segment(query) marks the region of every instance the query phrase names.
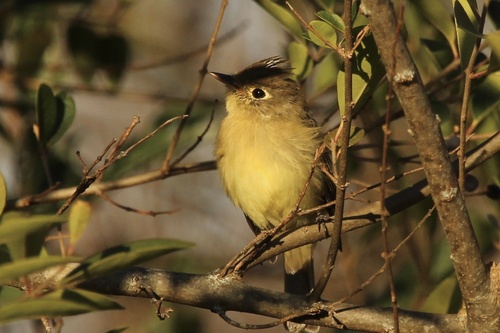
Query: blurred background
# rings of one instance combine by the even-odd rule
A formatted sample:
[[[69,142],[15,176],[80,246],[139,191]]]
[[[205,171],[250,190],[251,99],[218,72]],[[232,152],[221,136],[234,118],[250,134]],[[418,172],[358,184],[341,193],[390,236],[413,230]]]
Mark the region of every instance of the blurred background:
[[[131,137],[138,140],[169,118],[183,114],[196,85],[220,6],[219,0],[176,0],[4,1],[0,4],[0,170],[6,179],[10,199],[44,191],[48,185],[33,136],[35,90],[45,82],[57,92],[63,90],[70,93],[76,103],[76,117],[70,131],[51,149],[50,168],[61,188],[77,185],[81,176],[81,166],[75,153],[79,151],[84,161],[89,165],[111,140],[120,136],[136,114],[141,120]],[[134,240],[160,237],[181,239],[195,243],[195,247],[149,262],[147,266],[182,272],[207,273],[223,265],[253,238],[241,212],[232,205],[222,190],[217,172],[213,170],[173,177],[165,180],[106,193],[116,202],[139,210],[154,211],[173,210],[171,214],[152,217],[125,211],[99,198],[88,198],[93,206],[92,220],[77,248],[76,255],[87,256],[114,245]],[[269,56],[286,55],[291,36],[258,3],[251,1],[230,1],[225,13],[219,38],[208,70],[231,73]],[[169,320],[157,320],[155,307],[146,299],[116,298],[127,310],[96,313],[64,318],[63,332],[104,332],[127,325],[129,332],[240,332],[209,311],[175,304],[165,304],[175,309]],[[394,262],[401,307],[421,310],[427,297],[439,283],[453,275],[449,253],[440,228],[433,217],[412,239]],[[345,235],[343,250],[325,295],[326,299],[335,300],[355,289],[383,265],[379,225]],[[207,76],[173,158],[190,146],[205,129],[214,110],[215,118],[200,144],[180,165],[213,160],[213,143],[220,119],[224,116],[224,87]],[[116,179],[159,168],[168,148],[177,123],[173,123],[112,168],[104,179]],[[368,143],[378,141],[381,132],[373,131],[363,143],[368,146],[352,164],[350,193],[378,181],[378,166],[372,162],[380,158],[380,147],[370,147]],[[398,215],[390,232],[390,246],[395,247],[430,209],[430,200]],[[282,265],[278,262],[253,269],[245,277],[245,282],[278,290],[282,290]],[[318,122],[336,126],[336,97],[331,88],[311,101],[311,108]],[[364,291],[348,301],[361,304],[390,305],[387,277],[383,274]],[[403,145],[411,140],[406,130],[406,122],[395,122],[394,135],[402,146],[391,151],[394,160],[404,155],[408,163],[405,168],[391,170],[394,174],[415,168],[413,147]],[[498,213],[498,207],[487,207],[476,215],[486,251],[490,251],[497,234],[489,220]],[[22,321],[0,327],[0,333],[44,332],[38,321]],[[386,104],[372,103],[373,114],[356,120],[360,128],[382,115]],[[389,195],[423,177],[421,172],[389,187]],[[231,313],[233,319],[244,322],[265,323],[271,319]],[[359,199],[348,203],[350,208],[378,199],[378,193],[369,193]],[[310,20],[317,7],[292,1]],[[317,246],[318,271],[328,241]],[[0,301],[14,297],[15,291],[3,287]],[[37,211],[54,211],[59,205],[51,204],[32,208]],[[448,310],[456,311],[460,304],[455,297]],[[284,332],[280,326],[264,332]]]

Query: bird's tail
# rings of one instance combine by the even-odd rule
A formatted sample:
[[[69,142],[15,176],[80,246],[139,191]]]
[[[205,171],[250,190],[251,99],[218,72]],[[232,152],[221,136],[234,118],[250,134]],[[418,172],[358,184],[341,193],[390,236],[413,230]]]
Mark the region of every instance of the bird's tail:
[[[284,254],[285,278],[285,292],[300,295],[306,295],[311,291],[314,286],[315,281],[314,281],[313,250],[313,245],[307,245],[289,251]],[[319,331],[319,326],[309,325],[291,322],[285,322],[285,328],[290,332],[296,333],[300,332],[315,333]]]

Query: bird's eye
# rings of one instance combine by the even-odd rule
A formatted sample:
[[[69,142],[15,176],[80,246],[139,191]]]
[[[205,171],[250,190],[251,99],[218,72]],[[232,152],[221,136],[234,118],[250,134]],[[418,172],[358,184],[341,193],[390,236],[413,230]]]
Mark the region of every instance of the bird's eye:
[[[266,95],[266,94],[263,89],[258,88],[256,88],[252,90],[252,96],[257,99],[261,99],[265,97]]]

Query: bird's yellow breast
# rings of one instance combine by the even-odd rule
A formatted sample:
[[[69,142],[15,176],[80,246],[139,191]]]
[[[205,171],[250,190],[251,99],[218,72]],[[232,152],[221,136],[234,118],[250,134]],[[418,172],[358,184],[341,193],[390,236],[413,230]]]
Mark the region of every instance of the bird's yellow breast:
[[[308,177],[318,143],[317,138],[317,129],[308,126],[298,119],[270,119],[260,115],[248,116],[243,117],[239,114],[230,114],[223,121],[218,135],[216,154],[219,169],[224,187],[229,197],[261,229],[267,229],[278,223],[293,210]],[[301,208],[310,208],[320,204],[320,200],[317,194],[320,190],[321,184],[319,172],[316,172],[306,193],[301,204]]]

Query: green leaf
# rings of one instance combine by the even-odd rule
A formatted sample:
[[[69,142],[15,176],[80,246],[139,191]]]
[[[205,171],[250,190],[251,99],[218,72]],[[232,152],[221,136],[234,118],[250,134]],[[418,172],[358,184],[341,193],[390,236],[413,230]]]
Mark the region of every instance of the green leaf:
[[[100,38],[87,23],[78,19],[70,22],[67,32],[67,44],[71,53],[74,66],[79,75],[87,82],[91,81],[99,65],[99,53],[100,49],[98,45],[102,42]]]
[[[4,210],[6,204],[7,194],[7,190],[5,180],[1,172],[0,174],[0,216],[1,216]]]
[[[439,283],[426,300],[421,310],[425,312],[443,314],[449,313],[453,306],[454,308],[456,303],[460,301],[458,284],[454,274],[448,277]]]
[[[5,283],[13,280],[45,269],[51,267],[73,262],[79,262],[80,258],[75,257],[46,256],[44,257],[36,257],[16,260],[13,262],[11,262],[0,265],[0,285]]]
[[[316,1],[320,6],[326,10],[331,11],[335,10],[334,9],[336,0],[316,0]]]
[[[37,138],[42,144],[47,145],[55,143],[67,130],[73,122],[75,115],[75,105],[73,99],[65,92],[61,92],[54,96],[52,89],[47,84],[41,84],[37,92],[36,105],[36,115],[38,132],[37,134]]]
[[[82,261],[80,266],[71,272],[63,281],[63,283],[74,283],[132,266],[141,262],[149,260],[162,255],[183,249],[193,246],[191,243],[178,240],[164,239],[150,239],[137,241],[121,245],[107,249]]]
[[[342,33],[344,33],[345,27],[344,23],[341,17],[338,15],[332,12],[323,10],[316,13],[317,16],[324,21],[329,24],[333,27],[338,31]]]
[[[385,70],[378,55],[378,51],[371,37],[365,37],[361,45],[359,45],[353,57],[354,64],[352,82],[352,95],[354,104],[353,111],[357,111],[373,94],[378,84],[385,74]],[[345,112],[345,73],[342,69],[338,74],[337,79],[337,91],[339,107],[342,116]]]
[[[500,110],[500,100],[498,97],[500,94],[500,72],[497,71],[488,75],[484,81],[476,87],[475,86],[474,91],[471,101],[473,120],[472,126],[476,127],[484,121],[488,119],[492,114],[496,113],[498,114]]]
[[[127,62],[129,57],[129,46],[127,40],[120,34],[113,33],[107,36],[101,37],[100,44],[99,65],[106,73],[111,82],[116,85],[118,84],[124,73],[127,66]]]
[[[441,32],[446,39],[450,47],[454,50],[456,50],[456,39],[457,37],[453,21],[450,14],[446,9],[439,1],[431,0],[411,0],[412,4],[416,6],[418,9],[429,22]]]
[[[89,202],[81,200],[77,200],[72,204],[69,215],[68,222],[70,237],[70,244],[74,245],[78,241],[82,235],[88,224],[90,220],[92,208]]]
[[[74,315],[101,310],[114,310],[123,309],[123,307],[109,298],[100,294],[78,289],[71,290],[58,290],[47,294],[39,298],[22,299],[22,300],[8,304],[4,304],[0,309],[0,323],[4,324],[13,321],[23,319],[46,317],[52,318],[57,317]]]
[[[70,127],[74,120],[76,111],[75,104],[73,98],[66,92],[62,91],[55,95],[57,106],[57,110],[59,122],[58,122],[56,131],[50,139],[48,143],[49,145],[53,144],[59,140],[66,132]]]
[[[68,217],[53,215],[45,215],[41,214],[37,215],[32,215],[15,212],[9,212],[0,217],[0,243],[6,243],[23,238],[29,234],[34,233],[55,223],[65,222]]]
[[[490,33],[486,36],[486,40],[487,40],[492,51],[491,53],[490,62],[488,69],[491,73],[500,69],[500,30],[497,30],[497,31]]]
[[[296,17],[290,11],[271,0],[256,0],[256,2],[266,10],[270,14],[279,21],[292,36],[299,42],[305,42],[302,34],[302,28],[300,23]]]
[[[38,129],[38,133],[37,137],[38,141],[46,145],[52,136],[53,136],[57,129],[57,124],[59,121],[57,118],[57,102],[53,93],[52,89],[46,84],[42,83],[39,88],[37,92],[36,101],[36,117]]]
[[[288,47],[288,55],[291,65],[293,72],[296,76],[298,81],[301,81],[308,77],[311,72],[313,68],[313,61],[309,56],[307,47],[305,44],[296,42],[291,42]]]
[[[479,25],[476,18],[475,14],[477,6],[473,9],[467,0],[454,0],[455,27],[459,49],[459,52],[462,69],[465,69],[468,65],[471,56],[478,37],[478,29]]]
[[[335,54],[331,53],[323,58],[314,68],[311,83],[311,92],[310,94],[314,97],[318,96],[323,93],[329,88],[333,86],[337,83],[337,77],[339,70],[339,65]]]
[[[316,31],[318,33],[322,36],[324,40],[328,41],[331,46],[336,47],[337,39],[337,34],[334,28],[329,24],[323,21],[315,20],[309,23]],[[311,41],[317,45],[326,48],[330,48],[330,46],[328,45],[321,39],[312,31],[308,29],[308,35]]]
[[[350,130],[349,147],[353,146],[355,144],[361,140],[364,136],[365,132],[364,129],[359,128],[354,126],[351,126]],[[333,143],[338,132],[338,128],[334,130],[329,132],[325,135],[324,141],[327,147],[331,150],[332,150],[332,141]],[[340,142],[337,142],[337,146],[341,147],[340,146]]]

